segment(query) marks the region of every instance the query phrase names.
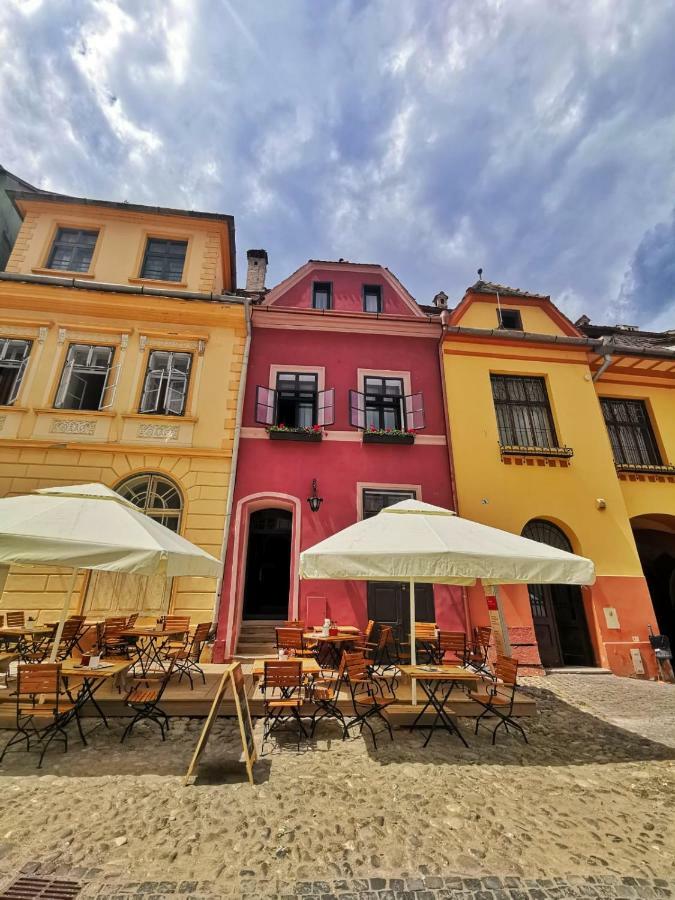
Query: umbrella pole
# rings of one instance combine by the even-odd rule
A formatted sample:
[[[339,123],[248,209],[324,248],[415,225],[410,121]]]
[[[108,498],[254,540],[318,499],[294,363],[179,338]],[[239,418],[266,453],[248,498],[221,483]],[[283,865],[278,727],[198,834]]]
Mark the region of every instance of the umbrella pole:
[[[72,596],[74,592],[79,570],[74,567],[69,587],[61,612],[60,619],[57,627],[49,660],[50,663],[55,662],[64,626],[68,613]]]
[[[415,583],[413,579],[410,579],[410,616],[411,630],[410,634],[411,662],[412,667],[416,665],[416,639],[415,616]],[[412,705],[417,705],[417,692],[416,679],[413,678],[411,683],[412,687]]]

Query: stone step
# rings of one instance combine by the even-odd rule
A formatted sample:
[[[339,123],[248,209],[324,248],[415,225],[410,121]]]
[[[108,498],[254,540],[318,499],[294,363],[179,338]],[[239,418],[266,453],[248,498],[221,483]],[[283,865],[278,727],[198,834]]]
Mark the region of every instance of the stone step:
[[[611,675],[613,674],[611,670],[605,668],[574,666],[565,667],[547,668],[545,670],[547,675]]]

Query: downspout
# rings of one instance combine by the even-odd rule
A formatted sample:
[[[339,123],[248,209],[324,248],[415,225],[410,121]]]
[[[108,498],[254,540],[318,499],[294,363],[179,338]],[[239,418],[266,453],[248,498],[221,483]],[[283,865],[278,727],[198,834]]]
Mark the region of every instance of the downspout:
[[[598,370],[592,377],[593,382],[597,382],[611,364],[613,360],[613,356],[609,353],[604,354],[604,358],[603,362]]]
[[[446,386],[445,382],[444,355],[443,350],[446,327],[441,312],[441,333],[438,344],[438,356],[444,418],[446,431],[446,442],[451,490],[455,511],[459,516],[459,502],[453,462],[452,442]],[[466,629],[470,627],[470,618],[467,591],[465,586],[461,586],[462,600],[463,604]]]
[[[219,619],[221,603],[221,595],[227,558],[227,552],[235,486],[243,414],[243,410],[247,378],[247,371],[252,334],[251,315],[251,301],[246,297],[244,304],[246,327],[246,334],[239,387],[238,392],[230,474],[227,496],[223,540],[220,557],[221,563],[221,571],[217,581],[215,611],[216,633],[216,646],[221,643],[218,634],[220,623]],[[223,638],[222,643],[226,643]]]

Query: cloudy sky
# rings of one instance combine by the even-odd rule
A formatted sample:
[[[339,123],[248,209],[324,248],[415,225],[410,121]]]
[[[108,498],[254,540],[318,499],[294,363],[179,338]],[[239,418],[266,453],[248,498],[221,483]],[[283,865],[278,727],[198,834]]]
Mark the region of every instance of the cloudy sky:
[[[240,284],[248,247],[265,247],[270,255],[270,286],[310,258],[343,258],[388,265],[422,303],[443,288],[455,302],[482,266],[488,279],[547,293],[573,318],[585,311],[596,321],[675,329],[675,4],[668,0],[201,0],[2,0],[0,7],[0,163],[38,186],[77,195],[233,213],[236,218]]]

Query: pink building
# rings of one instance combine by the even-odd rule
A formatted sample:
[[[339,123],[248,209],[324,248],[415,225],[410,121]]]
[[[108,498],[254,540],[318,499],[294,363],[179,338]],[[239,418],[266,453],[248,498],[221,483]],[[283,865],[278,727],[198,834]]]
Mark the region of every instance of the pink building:
[[[216,659],[230,658],[253,622],[258,630],[262,623],[299,618],[316,625],[327,617],[363,628],[370,617],[409,630],[407,585],[357,582],[299,581],[298,556],[305,548],[392,503],[410,496],[453,509],[454,493],[446,433],[439,349],[441,326],[435,308],[421,308],[389,270],[378,265],[310,261],[273,289],[252,310],[252,335],[235,490],[219,616]],[[430,585],[417,588],[419,620],[436,620],[441,627],[464,630],[467,626],[462,590]],[[248,260],[262,284],[267,256],[253,250]]]

